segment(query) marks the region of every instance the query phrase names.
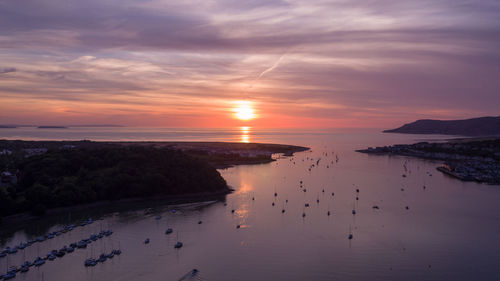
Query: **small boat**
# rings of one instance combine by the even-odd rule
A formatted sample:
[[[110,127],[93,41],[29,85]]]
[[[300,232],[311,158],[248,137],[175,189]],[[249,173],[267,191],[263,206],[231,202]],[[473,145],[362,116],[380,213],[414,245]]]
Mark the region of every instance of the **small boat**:
[[[114,255],[120,255],[122,253],[120,249],[115,249],[117,250],[113,250]]]
[[[7,280],[12,279],[16,277],[16,273],[14,272],[9,272],[4,275],[3,276],[3,280]]]
[[[199,222],[198,220],[198,224],[202,224],[202,223],[201,219]]]
[[[173,247],[177,249],[182,247],[183,245],[183,243],[182,242],[178,242],[174,245],[175,246]]]
[[[348,238],[350,241],[353,237],[353,235],[351,234],[349,234]]]
[[[235,227],[238,229],[241,227],[239,224]]]
[[[282,209],[282,213],[285,213],[285,209]]]
[[[352,213],[354,216],[356,213],[356,212],[353,208]]]
[[[200,276],[199,271],[196,269],[194,269],[192,270],[180,278],[179,281],[186,281],[190,280],[197,281],[202,281],[207,280]]]
[[[97,265],[97,261],[95,259],[91,258],[87,259],[86,259],[84,263],[84,264],[86,267],[93,266]]]
[[[305,217],[306,215],[305,211],[304,213],[303,211],[302,217]]]
[[[172,233],[173,231],[173,229],[172,228],[168,228],[165,233],[166,235],[167,233],[167,235]]]
[[[44,260],[39,257],[37,257],[37,258],[34,262],[33,264],[37,267],[42,266],[44,263],[45,265],[45,260]]]
[[[328,210],[327,215],[330,216],[330,211],[329,212]]]
[[[106,261],[107,259],[107,255],[105,254],[101,254],[97,260],[97,261],[102,263]]]
[[[77,248],[85,248],[87,247],[87,243],[83,240],[79,241],[77,244]]]
[[[144,244],[149,244],[150,243],[150,239],[148,237],[144,242]]]
[[[375,205],[371,208],[375,209],[379,209],[379,206]]]
[[[305,203],[305,207],[309,207],[310,206],[309,203]]]
[[[27,266],[22,266],[20,270],[20,272],[24,273],[28,271],[29,271],[29,267]]]

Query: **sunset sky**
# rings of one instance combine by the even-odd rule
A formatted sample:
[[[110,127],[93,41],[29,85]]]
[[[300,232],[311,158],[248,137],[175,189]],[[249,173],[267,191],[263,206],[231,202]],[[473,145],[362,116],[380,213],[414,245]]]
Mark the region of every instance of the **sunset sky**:
[[[392,1],[226,0],[165,1],[121,0],[0,0],[0,124],[68,125],[73,124],[114,124],[130,126],[191,127],[226,127],[237,126],[272,127],[392,127],[422,118],[449,119],[500,115],[500,2],[447,0]]]

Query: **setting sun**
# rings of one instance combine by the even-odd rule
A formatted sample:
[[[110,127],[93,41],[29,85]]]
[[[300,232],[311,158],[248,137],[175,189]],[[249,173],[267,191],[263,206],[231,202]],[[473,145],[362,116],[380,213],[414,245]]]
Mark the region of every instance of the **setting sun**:
[[[237,107],[234,108],[235,116],[237,119],[244,120],[250,120],[255,118],[255,115],[254,110],[249,102],[239,102],[237,106]]]

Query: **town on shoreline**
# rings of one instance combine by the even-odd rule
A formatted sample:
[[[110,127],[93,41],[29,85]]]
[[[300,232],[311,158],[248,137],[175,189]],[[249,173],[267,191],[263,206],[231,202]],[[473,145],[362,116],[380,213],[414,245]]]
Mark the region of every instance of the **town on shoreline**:
[[[420,142],[415,144],[403,145],[402,144],[356,150],[358,152],[379,155],[395,155],[415,157],[424,159],[439,160],[443,161],[443,164],[437,168],[437,170],[463,181],[472,181],[485,183],[489,184],[500,185],[500,139],[496,138],[491,138],[483,139],[473,138],[471,139],[456,139],[441,143]]]

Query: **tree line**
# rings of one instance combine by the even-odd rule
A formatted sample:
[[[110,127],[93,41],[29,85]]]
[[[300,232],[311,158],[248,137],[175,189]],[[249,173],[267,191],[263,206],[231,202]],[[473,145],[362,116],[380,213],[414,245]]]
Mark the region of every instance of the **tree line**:
[[[24,159],[17,164],[19,171],[18,183],[7,188],[0,188],[0,216],[29,211],[39,214],[50,208],[72,206],[77,204],[88,203],[104,200],[117,200],[125,198],[178,195],[209,192],[216,192],[229,190],[225,181],[216,169],[207,162],[188,155],[182,152],[165,148],[132,146],[124,147],[89,148],[68,150],[50,150],[45,154],[31,157]]]

